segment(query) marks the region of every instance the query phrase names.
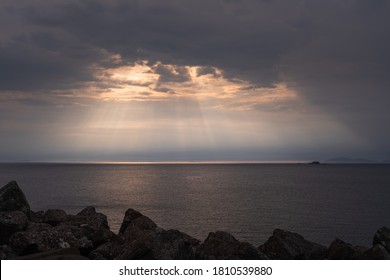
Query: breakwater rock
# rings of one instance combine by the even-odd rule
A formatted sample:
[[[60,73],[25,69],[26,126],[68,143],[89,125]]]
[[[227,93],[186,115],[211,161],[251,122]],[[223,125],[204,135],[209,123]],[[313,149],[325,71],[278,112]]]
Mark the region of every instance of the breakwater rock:
[[[68,214],[62,209],[49,209],[45,211],[35,212],[31,210],[28,201],[16,182],[12,181],[0,189],[0,259],[88,259],[103,260],[122,259],[129,260],[134,259],[167,260],[210,259],[221,260],[292,259],[314,260],[327,259],[390,259],[390,229],[385,227],[380,228],[373,237],[373,244],[371,248],[351,245],[337,238],[327,247],[307,240],[299,234],[279,229],[275,229],[272,236],[263,244],[257,247],[245,242],[241,242],[229,233],[220,231],[210,233],[204,241],[200,241],[178,230],[161,228],[154,221],[133,209],[127,209],[118,235],[111,231],[105,215],[97,212],[91,205],[75,215]]]

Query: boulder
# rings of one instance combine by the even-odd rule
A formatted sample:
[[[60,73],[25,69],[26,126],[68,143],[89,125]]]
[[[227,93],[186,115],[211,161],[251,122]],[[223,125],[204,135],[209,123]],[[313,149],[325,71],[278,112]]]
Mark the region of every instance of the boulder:
[[[126,213],[121,228],[118,239],[114,242],[109,242],[102,245],[90,253],[89,258],[94,259],[151,259],[155,260],[182,259],[195,259],[194,248],[200,242],[186,234],[176,230],[165,230],[158,227],[151,219],[132,209],[126,210]]]
[[[19,211],[6,211],[4,212],[0,212],[0,244],[8,244],[8,240],[13,234],[17,232],[22,231],[27,227],[28,218],[27,217],[23,212]]]
[[[331,244],[328,249],[326,255],[325,259],[336,260],[345,260],[358,259],[363,253],[367,251],[367,248],[359,246],[354,246],[341,240],[337,238],[331,243]]]
[[[107,216],[101,213],[96,212],[95,208],[91,206],[90,206],[88,207],[87,207],[77,214],[75,220],[79,219],[80,222],[80,220],[84,220],[84,224],[86,224],[95,229],[110,229],[108,223]]]
[[[299,260],[297,259],[315,260],[322,259],[326,252],[326,247],[319,244],[308,241],[303,237],[299,234],[279,229],[275,229],[272,236],[262,245],[258,249],[271,259],[280,260]]]
[[[121,226],[119,231],[119,235],[123,235],[126,230],[129,224],[131,224],[136,227],[143,230],[152,230],[158,227],[157,226],[150,218],[149,218],[143,215],[139,212],[135,210],[130,208],[125,213],[125,215]]]
[[[246,260],[267,259],[265,256],[258,252],[256,248],[250,244],[246,242],[240,242],[230,234],[226,232],[219,231],[210,233],[206,239],[203,243],[199,245],[196,251],[196,259],[221,260]]]
[[[390,253],[390,229],[385,227],[383,227],[377,231],[374,237],[373,244],[373,245],[377,245],[377,244],[381,245],[385,248],[386,248],[389,253]]]
[[[85,236],[81,228],[65,225],[60,225],[55,227],[39,226],[35,224],[27,230],[22,232],[18,232],[12,235],[9,241],[9,244],[15,252],[16,252],[20,255],[25,255],[33,253],[49,251],[66,248],[70,248],[74,247],[79,249],[82,253],[87,254],[93,249],[92,241]]]
[[[0,211],[19,211],[23,212],[27,215],[29,215],[30,207],[28,202],[24,194],[21,190],[18,185],[15,181],[11,181],[11,182],[7,184],[7,185],[0,189]]]
[[[80,251],[76,248],[67,248],[63,249],[60,249],[52,251],[43,252],[31,254],[23,256],[18,257],[15,259],[20,260],[88,260],[88,258],[80,254]]]
[[[96,229],[91,227],[88,225],[81,225],[80,227],[83,231],[84,235],[90,240],[92,241],[94,249],[105,243],[117,240],[118,239],[117,235],[108,229],[104,229],[100,228]]]
[[[0,259],[3,260],[14,259],[16,257],[16,253],[14,252],[10,246],[6,245],[0,245]]]
[[[30,210],[29,215],[29,219],[31,222],[38,223],[43,223],[44,219],[44,215],[45,213],[44,211],[40,211],[36,212]]]
[[[100,246],[91,252],[88,256],[89,259],[96,260],[113,260],[122,252],[123,248],[123,243],[118,240],[114,241],[105,243]]]
[[[58,209],[50,209],[46,211],[43,218],[43,222],[49,224],[53,226],[55,226],[68,220],[68,216],[64,210]]]
[[[364,260],[390,260],[390,254],[386,249],[386,248],[379,244],[376,244],[376,245],[360,254],[359,254],[354,257],[355,259]]]
[[[69,215],[67,221],[62,224],[65,225],[70,225],[79,227],[83,230],[84,234],[88,239],[92,241],[94,248],[96,248],[104,243],[116,240],[117,235],[110,231],[108,224],[107,216],[101,213],[96,212],[95,207],[89,206],[84,209],[76,215]]]

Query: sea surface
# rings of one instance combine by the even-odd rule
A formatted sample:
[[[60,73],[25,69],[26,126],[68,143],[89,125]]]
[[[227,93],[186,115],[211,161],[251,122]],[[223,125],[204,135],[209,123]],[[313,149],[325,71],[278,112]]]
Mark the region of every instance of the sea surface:
[[[181,230],[203,241],[210,232],[219,230],[231,232],[238,240],[251,242],[255,247],[265,242],[276,227],[300,233],[307,239],[328,246],[336,236],[352,244],[369,246],[377,229],[383,226],[390,227],[390,165],[347,165],[331,164],[327,165],[285,164],[50,164],[26,163],[10,164],[2,163],[0,167],[0,187],[15,179],[24,192],[34,211],[55,208],[63,209],[71,214],[75,214],[86,206],[92,205],[108,216],[110,226],[114,233],[118,231],[125,212],[128,208],[136,209],[153,220],[161,227]]]

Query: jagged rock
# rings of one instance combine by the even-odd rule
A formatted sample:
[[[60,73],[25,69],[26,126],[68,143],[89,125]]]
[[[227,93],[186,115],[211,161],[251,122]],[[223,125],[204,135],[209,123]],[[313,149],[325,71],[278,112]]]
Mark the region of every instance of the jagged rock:
[[[107,216],[101,213],[96,212],[95,208],[91,206],[89,206],[84,209],[76,215],[68,215],[68,220],[65,222],[63,224],[81,227],[83,226],[87,226],[95,230],[100,229],[109,229],[107,218]]]
[[[255,247],[250,244],[246,242],[240,242],[230,234],[226,232],[218,231],[214,233],[210,233],[204,242],[200,244],[196,251],[196,258],[199,259],[231,260],[246,260],[263,259],[266,257],[260,254]]]
[[[116,257],[116,259],[138,259],[161,260],[185,260],[194,259],[195,255],[193,247],[199,243],[199,241],[177,230],[164,230],[159,228],[155,230],[148,230],[140,231],[132,238],[127,238],[122,251]]]
[[[175,230],[166,230],[159,228],[151,219],[132,209],[126,210],[126,213],[121,228],[119,237],[117,241],[106,243],[90,253],[89,257],[92,259],[176,259],[194,259],[195,256],[193,247],[197,245],[199,241],[182,232]]]
[[[265,254],[271,259],[287,260],[310,259],[322,259],[326,252],[326,247],[319,244],[308,241],[303,237],[299,234],[279,229],[275,229],[272,236],[268,240],[268,241],[259,247],[259,250]]]
[[[15,252],[14,252],[10,246],[6,245],[1,245],[0,248],[0,259],[2,260],[13,259],[17,256]]]
[[[96,212],[95,207],[89,206],[84,209],[76,215],[69,215],[67,221],[63,225],[70,225],[80,227],[83,231],[86,237],[93,242],[94,249],[105,243],[116,240],[117,236],[109,229],[107,218],[104,214]]]
[[[43,218],[43,222],[46,223],[51,224],[49,225],[55,226],[68,220],[68,216],[66,212],[64,210],[58,209],[50,209],[46,211]]]
[[[326,255],[326,259],[335,260],[345,260],[358,259],[363,253],[367,251],[367,248],[359,246],[354,246],[341,240],[337,238],[331,243],[331,244],[328,249]]]
[[[30,207],[28,202],[24,194],[21,190],[18,185],[15,181],[11,181],[11,182],[7,184],[7,185],[0,189],[0,211],[19,211],[23,212],[27,215],[29,215]]]
[[[95,208],[91,206],[89,206],[84,209],[75,216],[78,218],[80,218],[85,220],[85,224],[86,224],[95,229],[109,229],[108,223],[107,216],[101,213],[96,212]]]
[[[389,260],[390,258],[390,254],[386,249],[386,248],[379,244],[376,244],[376,245],[360,254],[359,254],[353,258],[355,259],[364,260]]]
[[[390,229],[386,228],[387,227],[383,227],[377,231],[374,237],[373,244],[374,245],[378,244],[381,245],[386,248],[389,253],[390,253]]]
[[[33,212],[35,211],[30,210],[29,215],[29,219],[31,222],[38,223],[43,223],[44,219],[44,216],[45,212],[43,211]]]
[[[20,211],[6,211],[4,212],[0,212],[0,244],[7,244],[9,239],[11,235],[15,233],[23,230],[26,228],[28,220],[27,216],[22,212]]]
[[[158,227],[157,226],[150,218],[149,218],[143,215],[139,212],[135,210],[130,208],[125,213],[125,214],[121,227],[119,231],[119,235],[124,234],[129,224],[131,224],[136,227],[143,230],[152,230]]]
[[[103,229],[99,228],[97,229],[93,228],[88,225],[81,225],[81,229],[83,230],[84,234],[88,239],[92,241],[94,249],[105,243],[117,240],[118,239],[117,235],[108,229]]]
[[[93,244],[84,234],[82,229],[73,226],[61,225],[54,227],[38,227],[36,223],[35,227],[23,232],[18,232],[12,235],[9,241],[9,245],[20,255],[25,255],[33,253],[49,251],[59,249],[75,247],[80,249],[84,254],[88,254],[93,248]]]

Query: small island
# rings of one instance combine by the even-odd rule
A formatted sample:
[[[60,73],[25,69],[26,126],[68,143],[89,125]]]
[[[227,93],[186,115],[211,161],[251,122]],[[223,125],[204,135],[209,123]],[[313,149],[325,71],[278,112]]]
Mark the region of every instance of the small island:
[[[136,210],[129,208],[124,215],[122,224],[118,234],[111,232],[106,215],[96,212],[94,207],[88,206],[76,215],[71,215],[60,209],[52,209],[36,212],[32,211],[24,194],[16,182],[12,181],[0,189],[0,253],[1,259],[57,260],[64,259],[89,260],[191,260],[264,260],[268,259],[277,260],[323,260],[328,259],[369,260],[390,259],[390,229],[385,227],[380,228],[374,235],[372,247],[368,248],[349,244],[337,238],[327,247],[307,240],[299,234],[276,228],[273,233],[265,243],[257,247],[246,242],[241,242],[229,233],[221,231],[211,232],[203,242],[183,232],[172,229],[167,230],[160,227],[153,221]]]

